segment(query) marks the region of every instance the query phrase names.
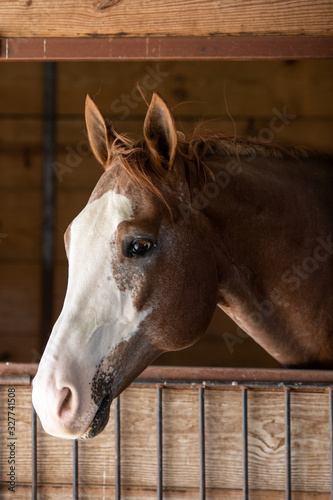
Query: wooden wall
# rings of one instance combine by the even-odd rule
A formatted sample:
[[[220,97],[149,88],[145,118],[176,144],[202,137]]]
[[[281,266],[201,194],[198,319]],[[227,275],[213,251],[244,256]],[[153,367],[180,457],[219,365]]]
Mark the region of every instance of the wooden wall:
[[[291,393],[291,469],[293,500],[330,500],[330,444],[329,397],[327,392],[306,392],[298,390]],[[163,388],[163,483],[165,490],[163,498],[177,500],[198,499],[200,494],[199,401],[197,388]],[[242,500],[242,395],[240,389],[226,390],[216,389],[205,389],[206,485],[206,498],[212,500]],[[255,500],[285,500],[285,434],[284,391],[248,390],[248,460],[250,499]],[[122,500],[156,499],[157,462],[156,387],[130,387],[121,396],[121,462]],[[16,484],[15,495],[7,489],[8,457],[8,438],[7,419],[0,418],[0,495],[3,500],[14,498],[22,500],[31,498],[31,400],[30,387],[16,386],[16,423],[15,462]],[[79,499],[99,499],[114,498],[115,470],[114,410],[112,405],[110,420],[103,433],[92,440],[79,442]],[[47,435],[38,424],[38,445],[37,449],[39,497],[45,500],[72,498],[72,442]],[[0,408],[7,408],[8,386],[0,386]]]
[[[83,208],[95,183],[102,172],[87,148],[83,117],[85,93],[90,93],[106,114],[112,116],[119,131],[140,134],[146,106],[139,98],[135,86],[138,81],[148,91],[156,90],[164,96],[173,109],[179,129],[189,130],[202,118],[210,129],[288,143],[308,146],[332,151],[333,116],[332,81],[333,62],[328,60],[306,61],[219,62],[166,62],[58,63],[57,120],[57,202],[56,283],[54,313],[55,319],[61,308],[67,280],[67,266],[63,245],[63,233],[72,218]],[[38,63],[9,63],[0,65],[0,340],[0,360],[37,361],[40,355],[38,337],[40,313],[41,170],[42,104],[42,65]],[[275,362],[248,338],[241,335],[231,321],[218,311],[207,334],[202,341],[188,350],[163,356],[158,363],[238,366],[276,366]],[[282,112],[292,115],[278,133],[271,130],[271,118]]]
[[[1,37],[81,37],[116,36],[121,37],[132,36],[210,36],[243,35],[332,35],[333,7],[330,1],[324,0],[300,0],[293,2],[286,0],[274,1],[266,0],[238,1],[228,0],[220,1],[174,0],[137,0],[133,2],[118,0],[106,0],[102,1],[82,0],[78,3],[64,0],[55,3],[48,0],[27,0],[23,1],[3,0],[0,5]]]

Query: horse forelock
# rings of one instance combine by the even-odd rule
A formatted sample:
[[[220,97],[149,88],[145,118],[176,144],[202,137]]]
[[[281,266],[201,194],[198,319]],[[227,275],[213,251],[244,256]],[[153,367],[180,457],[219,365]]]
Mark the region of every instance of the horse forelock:
[[[171,168],[166,168],[162,159],[152,158],[144,138],[137,141],[126,135],[118,134],[110,147],[109,156],[110,164],[118,163],[118,165],[138,187],[151,193],[159,198],[167,207],[171,214],[171,209],[165,195],[164,187],[167,182],[182,172],[183,179],[187,185],[191,196],[194,188],[199,189],[204,187],[207,181],[212,175],[209,165],[221,157],[254,158],[301,160],[316,158],[332,158],[332,156],[310,149],[263,142],[258,140],[240,137],[232,137],[207,131],[201,131],[196,129],[192,134],[178,137],[177,152],[175,161]],[[93,199],[99,195],[98,191],[93,194]],[[107,185],[103,184],[101,188],[107,189]]]

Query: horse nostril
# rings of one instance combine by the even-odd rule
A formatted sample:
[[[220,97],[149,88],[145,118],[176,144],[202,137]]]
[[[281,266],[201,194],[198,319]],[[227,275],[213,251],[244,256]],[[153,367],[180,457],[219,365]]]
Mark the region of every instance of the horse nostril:
[[[59,409],[59,417],[61,417],[62,413],[67,410],[67,411],[70,410],[71,403],[72,397],[72,393],[70,389],[66,387],[65,386],[62,390],[62,395],[63,397],[62,402]]]

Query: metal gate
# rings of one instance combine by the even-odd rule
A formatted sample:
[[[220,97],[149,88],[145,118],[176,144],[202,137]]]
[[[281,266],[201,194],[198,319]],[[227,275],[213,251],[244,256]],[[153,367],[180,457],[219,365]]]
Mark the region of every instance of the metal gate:
[[[325,393],[329,410],[330,474],[331,478],[330,495],[333,499],[333,460],[332,456],[333,404],[332,392],[333,382],[333,373],[328,371],[241,369],[150,367],[131,386],[137,388],[149,388],[155,392],[156,446],[156,474],[157,480],[155,498],[160,500],[166,497],[164,485],[167,478],[163,465],[165,449],[163,442],[166,419],[163,410],[163,399],[168,389],[190,389],[196,391],[198,404],[196,408],[199,432],[197,436],[200,458],[200,499],[204,500],[207,496],[206,471],[206,455],[209,450],[206,440],[206,408],[205,399],[210,390],[237,391],[241,393],[242,449],[242,486],[239,493],[244,500],[251,497],[249,486],[249,466],[248,443],[249,430],[248,411],[248,396],[254,391],[275,391],[284,393],[285,477],[285,499],[290,500],[293,496],[291,442],[291,422],[292,418],[291,399],[296,392]],[[122,395],[114,401],[114,436],[115,448],[114,493],[113,497],[117,500],[123,499],[121,475],[122,451],[121,428],[125,424],[121,418]],[[2,364],[0,368],[0,386],[15,387],[30,384],[36,370],[37,365]],[[37,446],[37,417],[32,407],[31,426],[31,499],[38,499],[39,486],[37,482],[38,463]],[[73,441],[72,488],[73,499],[79,499],[80,471],[79,465],[80,441]],[[2,478],[3,487],[6,486]]]

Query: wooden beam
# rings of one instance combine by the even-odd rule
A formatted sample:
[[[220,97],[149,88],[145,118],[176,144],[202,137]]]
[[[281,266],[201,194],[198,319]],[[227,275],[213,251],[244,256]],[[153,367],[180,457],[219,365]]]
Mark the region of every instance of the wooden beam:
[[[123,37],[98,38],[4,38],[0,39],[0,61],[107,61],[186,60],[295,60],[315,58],[333,58],[333,36],[304,36],[300,37],[286,36],[243,36],[241,37],[195,37],[191,38],[179,37],[166,38],[160,37],[127,38]]]
[[[122,0],[102,1],[83,0],[76,2],[65,0],[54,2],[50,0],[5,0],[0,3],[1,37],[81,37],[114,36],[128,37],[165,36],[189,36],[262,35],[330,35],[333,31],[333,3],[328,0],[299,0],[295,3],[288,0],[262,0],[242,1],[226,0],[222,1],[174,0],[138,0],[131,2]]]

